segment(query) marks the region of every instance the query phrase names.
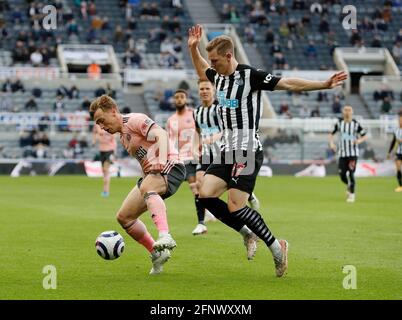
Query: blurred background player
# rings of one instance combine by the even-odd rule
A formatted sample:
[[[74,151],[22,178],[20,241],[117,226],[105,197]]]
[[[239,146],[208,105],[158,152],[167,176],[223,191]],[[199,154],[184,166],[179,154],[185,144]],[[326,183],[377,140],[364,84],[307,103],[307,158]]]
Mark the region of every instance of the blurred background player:
[[[195,125],[193,114],[193,110],[187,107],[187,91],[178,88],[174,95],[174,102],[176,110],[175,114],[168,118],[166,125],[166,129],[168,133],[171,144],[177,146],[179,153],[179,159],[184,162],[186,173],[186,179],[194,196],[197,216],[200,216],[200,212],[204,209],[200,207],[198,199],[199,195],[196,180],[196,169],[197,161],[194,156],[194,147]]]
[[[395,156],[396,154],[395,162],[397,174],[398,187],[395,190],[395,192],[402,192],[402,111],[400,111],[399,114],[399,128],[396,129],[393,134],[393,138],[390,145],[387,157],[387,159],[390,159],[392,151],[393,151],[395,147]]]
[[[110,192],[110,176],[109,169],[115,158],[116,151],[117,147],[116,140],[116,136],[109,133],[104,130],[102,130],[100,126],[95,124],[93,128],[93,133],[92,144],[95,145],[98,141],[98,146],[99,150],[101,165],[102,163],[103,183],[103,190],[101,194],[104,197],[108,197]]]
[[[143,176],[127,196],[117,213],[116,217],[119,223],[131,237],[142,245],[150,252],[153,266],[149,274],[159,274],[163,269],[163,265],[171,256],[170,250],[177,246],[169,231],[166,206],[164,200],[176,192],[185,177],[185,167],[179,160],[178,153],[169,143],[167,132],[157,125],[154,121],[144,114],[138,113],[130,113],[123,116],[120,112],[116,103],[112,98],[105,94],[91,102],[90,111],[91,115],[96,124],[111,134],[120,133],[120,141],[129,154],[138,160],[143,170]],[[139,218],[147,209],[151,213],[151,217],[160,234],[156,242],[147,230],[146,226]]]
[[[367,140],[367,136],[365,131],[362,127],[359,122],[353,119],[353,108],[347,104],[343,109],[343,118],[340,118],[335,125],[333,130],[329,137],[330,148],[335,152],[337,151],[336,145],[334,142],[334,136],[339,130],[340,136],[338,147],[338,154],[339,159],[338,166],[341,181],[347,185],[347,202],[355,202],[355,186],[356,184],[354,175],[359,154],[359,149],[358,145]]]
[[[234,46],[233,41],[230,37],[223,35],[216,37],[207,44],[206,49],[211,65],[202,57],[198,48],[203,32],[200,24],[189,29],[188,45],[193,64],[200,79],[209,79],[217,89],[217,97],[221,111],[222,127],[221,162],[209,165],[200,190],[200,199],[204,206],[214,214],[223,214],[230,215],[234,220],[247,226],[261,239],[265,242],[272,254],[275,266],[276,276],[281,277],[286,272],[288,264],[288,244],[286,240],[279,240],[274,237],[259,212],[245,205],[255,186],[257,176],[263,161],[262,145],[259,136],[259,120],[262,112],[261,105],[261,90],[273,90],[306,91],[328,89],[341,85],[348,76],[343,72],[336,73],[326,81],[313,81],[297,78],[279,78],[261,70],[257,70],[251,66],[239,64],[234,55]],[[226,203],[218,198],[228,189],[228,202]]]

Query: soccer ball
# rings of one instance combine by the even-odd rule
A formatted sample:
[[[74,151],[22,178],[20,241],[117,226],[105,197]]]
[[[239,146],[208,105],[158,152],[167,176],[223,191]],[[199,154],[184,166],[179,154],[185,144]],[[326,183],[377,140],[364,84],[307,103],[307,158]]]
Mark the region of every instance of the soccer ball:
[[[118,232],[114,231],[105,231],[98,236],[96,240],[95,245],[98,255],[107,260],[112,260],[116,259],[121,256],[125,246],[124,240],[122,236]]]

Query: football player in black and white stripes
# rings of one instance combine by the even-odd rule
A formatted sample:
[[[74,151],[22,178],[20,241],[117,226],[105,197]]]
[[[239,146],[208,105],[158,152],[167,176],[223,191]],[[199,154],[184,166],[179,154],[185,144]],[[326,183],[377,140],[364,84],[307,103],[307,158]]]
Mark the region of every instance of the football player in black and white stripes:
[[[338,146],[338,156],[339,156],[338,168],[341,181],[347,185],[347,202],[351,203],[355,201],[355,186],[356,184],[354,175],[359,154],[359,149],[358,145],[367,140],[367,136],[365,131],[357,120],[353,119],[353,108],[347,104],[343,109],[343,118],[340,118],[335,125],[334,128],[329,137],[330,148],[335,152],[337,151],[336,145],[334,141],[334,136],[338,131],[340,134],[340,138]]]
[[[397,128],[394,132],[393,136],[393,140],[391,142],[388,153],[387,158],[390,159],[391,154],[395,147],[395,165],[396,167],[398,186],[395,190],[395,192],[402,192],[402,111],[400,111],[399,114],[399,128]]]
[[[262,147],[259,137],[259,121],[262,113],[261,90],[276,90],[305,91],[325,89],[330,89],[342,84],[348,76],[343,72],[336,73],[326,81],[313,81],[296,78],[278,78],[271,74],[237,62],[235,57],[233,40],[229,37],[224,35],[219,36],[210,41],[206,48],[211,65],[202,57],[198,48],[202,35],[202,27],[198,25],[189,29],[188,45],[193,64],[200,79],[208,79],[213,83],[216,89],[222,123],[221,157],[209,166],[200,189],[200,199],[203,205],[217,217],[223,213],[229,213],[235,221],[248,226],[258,237],[264,241],[273,255],[276,274],[279,277],[283,276],[288,267],[288,244],[286,240],[279,240],[275,238],[259,213],[246,205],[250,195],[254,188],[257,176],[263,161],[263,154]],[[218,198],[228,189],[228,199],[227,204]]]

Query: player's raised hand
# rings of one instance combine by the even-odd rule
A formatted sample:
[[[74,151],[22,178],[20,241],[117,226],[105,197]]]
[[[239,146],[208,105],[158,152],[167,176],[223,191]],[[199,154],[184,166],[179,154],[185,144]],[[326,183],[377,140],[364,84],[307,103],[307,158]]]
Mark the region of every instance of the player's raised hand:
[[[326,82],[326,87],[329,89],[331,89],[342,85],[345,79],[346,81],[347,77],[347,73],[343,71],[339,72],[338,72],[331,76]]]
[[[202,34],[202,26],[198,24],[195,26],[193,26],[189,29],[188,34],[188,44],[189,48],[196,47],[197,47],[200,42]]]

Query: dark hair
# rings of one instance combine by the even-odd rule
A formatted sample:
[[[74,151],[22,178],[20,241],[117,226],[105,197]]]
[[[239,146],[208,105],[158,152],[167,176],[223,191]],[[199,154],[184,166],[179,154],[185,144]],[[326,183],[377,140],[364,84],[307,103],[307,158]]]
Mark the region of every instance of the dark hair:
[[[188,96],[188,94],[186,90],[182,89],[177,89],[174,94],[180,93],[184,93],[186,96],[187,98]]]

